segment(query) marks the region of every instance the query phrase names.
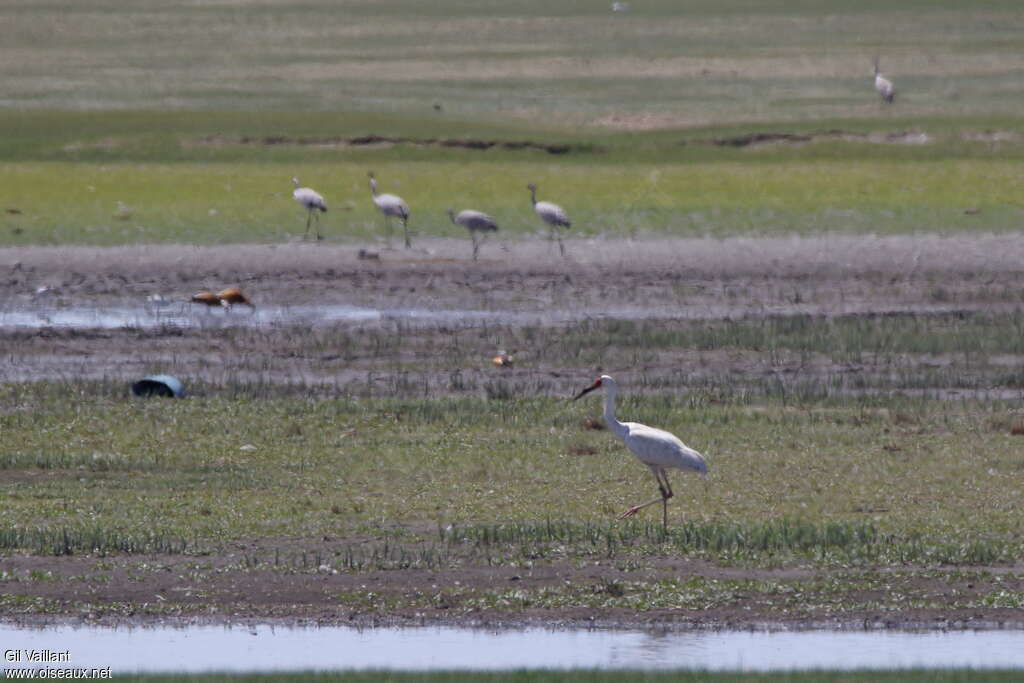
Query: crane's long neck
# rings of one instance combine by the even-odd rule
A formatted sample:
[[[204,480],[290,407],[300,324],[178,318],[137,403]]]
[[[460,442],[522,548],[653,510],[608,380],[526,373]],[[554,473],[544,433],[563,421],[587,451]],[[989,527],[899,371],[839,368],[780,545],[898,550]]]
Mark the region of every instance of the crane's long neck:
[[[372,196],[375,197],[377,196],[377,185],[375,179],[371,178],[370,181],[370,187]]]
[[[624,438],[628,434],[628,430],[623,423],[619,422],[615,416],[615,404],[617,389],[616,385],[609,385],[605,387],[604,408],[604,418],[608,428],[611,431],[620,438]]]
[[[535,206],[537,202],[536,197],[536,189],[534,188],[530,188],[531,194],[531,204]]]

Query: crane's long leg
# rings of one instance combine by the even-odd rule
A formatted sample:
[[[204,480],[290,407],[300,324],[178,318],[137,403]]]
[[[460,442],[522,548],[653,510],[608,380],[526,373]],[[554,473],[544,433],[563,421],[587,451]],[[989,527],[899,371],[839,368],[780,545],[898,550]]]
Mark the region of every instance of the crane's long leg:
[[[564,244],[562,240],[561,234],[558,228],[556,228],[555,233],[558,243],[560,251],[560,254],[563,258],[565,255],[565,251]]]
[[[411,242],[409,230],[407,224],[407,219],[402,219],[403,231],[404,229],[405,246],[407,249],[411,248]]]
[[[316,233],[316,238],[318,241],[322,240],[322,236],[320,232],[319,231],[319,213],[315,213]]]
[[[308,238],[308,234],[313,215],[313,210],[311,207],[307,212],[307,220],[306,227],[304,235],[304,239]]]
[[[389,216],[386,214],[384,214],[385,225],[385,229],[387,248],[391,250],[392,240],[392,234],[393,230],[391,222]]]
[[[672,490],[667,476],[667,472],[663,469],[659,469],[660,478],[659,481],[663,480],[665,487],[662,491],[664,495],[663,502],[663,526],[667,531],[667,506],[668,500],[674,496],[674,494]]]
[[[622,519],[636,515],[641,510],[656,503],[666,500],[665,496],[660,496],[649,501],[632,507],[617,518]]]
[[[674,497],[674,493],[670,485],[666,470],[660,469],[661,480],[663,480],[667,494],[667,498],[670,498]]]
[[[475,231],[470,233],[473,240],[473,260],[476,261],[478,257],[478,253],[481,246],[486,242],[489,237],[490,236],[486,233]]]
[[[622,519],[636,515],[639,511],[651,505],[661,502],[663,503],[663,522],[667,528],[667,501],[674,495],[671,491],[670,487],[666,489],[667,481],[664,484],[657,468],[651,467],[651,472],[655,476],[661,494],[659,497],[638,505],[631,507],[618,518]]]

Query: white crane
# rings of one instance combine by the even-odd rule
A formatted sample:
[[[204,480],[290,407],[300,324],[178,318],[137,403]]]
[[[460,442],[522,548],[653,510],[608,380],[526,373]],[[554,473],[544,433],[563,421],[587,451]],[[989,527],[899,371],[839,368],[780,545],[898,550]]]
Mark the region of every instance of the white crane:
[[[874,63],[874,85],[877,92],[885,103],[892,104],[895,97],[895,89],[893,83],[882,75],[879,70],[879,60],[876,56]]]
[[[384,215],[387,237],[390,246],[391,226],[389,216],[395,216],[401,221],[404,231],[406,249],[412,247],[407,222],[410,215],[409,207],[400,197],[390,194],[378,194],[376,181],[373,172],[368,173],[373,201]]]
[[[296,188],[293,192],[293,197],[308,210],[306,229],[304,237],[308,236],[311,221],[316,211],[327,212],[327,206],[322,196],[311,188],[300,186],[300,180],[294,176],[292,180]],[[317,213],[316,218],[316,232],[317,240],[322,239],[319,230],[319,216]]]
[[[473,210],[463,210],[456,215],[453,209],[449,208],[448,214],[452,222],[465,228],[470,232],[473,248],[473,261],[477,260],[480,245],[487,239],[488,233],[497,231],[498,227],[494,219],[485,213]]]
[[[614,415],[617,385],[612,377],[604,374],[574,397],[574,401],[599,388],[605,389],[604,418],[610,431],[620,438],[635,456],[650,469],[656,478],[661,496],[650,501],[631,507],[621,515],[620,519],[632,516],[644,508],[661,501],[663,505],[663,524],[667,529],[667,501],[674,496],[665,469],[675,468],[704,475],[707,471],[706,462],[701,454],[683,443],[671,433],[639,423],[619,422]]]
[[[571,222],[567,214],[563,208],[553,203],[544,201],[540,202],[536,201],[536,193],[537,187],[534,183],[530,183],[527,187],[531,192],[531,201],[535,211],[540,218],[549,226],[550,232],[549,239],[553,240],[557,239],[559,245],[561,256],[565,255],[564,245],[558,229],[571,227]]]

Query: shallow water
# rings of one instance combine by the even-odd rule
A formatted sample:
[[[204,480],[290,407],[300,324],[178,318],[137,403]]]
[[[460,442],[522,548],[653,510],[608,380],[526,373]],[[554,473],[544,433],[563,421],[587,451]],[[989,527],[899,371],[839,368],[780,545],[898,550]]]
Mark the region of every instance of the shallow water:
[[[81,329],[154,328],[165,326],[190,327],[255,327],[275,325],[317,325],[346,323],[361,324],[391,321],[401,321],[416,325],[509,321],[519,315],[498,312],[474,311],[436,311],[416,309],[381,310],[348,306],[311,306],[265,307],[252,311],[245,308],[229,311],[220,309],[178,308],[166,310],[153,310],[142,307],[120,307],[86,308],[25,308],[0,311],[0,327]]]
[[[175,304],[170,306],[122,305],[76,307],[63,305],[37,305],[0,307],[0,328],[116,329],[124,327],[150,329],[164,326],[202,328],[283,326],[315,326],[352,324],[399,323],[414,327],[457,326],[469,327],[493,324],[567,324],[589,319],[644,320],[683,319],[693,320],[758,319],[780,315],[842,315],[858,313],[892,314],[897,313],[935,314],[964,311],[950,306],[885,307],[863,309],[836,307],[826,309],[814,306],[743,307],[739,306],[590,306],[574,310],[547,309],[528,311],[409,308],[369,308],[346,305],[262,306],[255,310],[240,306],[231,311],[186,304]]]
[[[453,326],[476,326],[486,324],[566,323],[592,317],[612,317],[624,319],[640,319],[666,317],[667,312],[637,309],[606,311],[599,313],[562,311],[524,312],[474,310],[439,310],[410,308],[390,309],[363,308],[343,305],[263,307],[253,311],[243,307],[232,311],[192,307],[177,307],[169,309],[151,309],[139,306],[24,308],[0,309],[0,328],[116,329],[125,327],[148,329],[166,326],[208,328],[231,327],[296,326],[315,326],[349,324],[400,323],[414,327]]]
[[[112,673],[232,671],[387,669],[414,670],[552,668],[745,670],[750,671],[886,668],[1024,668],[1024,631],[715,631],[659,632],[608,630],[566,630],[535,628],[495,630],[436,627],[355,629],[344,627],[283,627],[263,624],[250,626],[125,627],[61,626],[29,628],[0,624],[0,637],[8,668],[112,667]],[[68,652],[69,661],[44,663],[25,662],[25,650]],[[21,653],[23,662],[11,661],[12,653]]]

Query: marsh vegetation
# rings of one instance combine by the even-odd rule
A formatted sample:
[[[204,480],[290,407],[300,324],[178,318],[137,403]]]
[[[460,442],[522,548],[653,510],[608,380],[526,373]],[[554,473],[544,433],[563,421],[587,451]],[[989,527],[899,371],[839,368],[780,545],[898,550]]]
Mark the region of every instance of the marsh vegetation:
[[[1019,7],[1004,0],[936,10],[927,3],[752,3],[737,2],[645,4],[623,16],[573,3],[305,3],[302,8],[250,3],[141,3],[129,19],[117,5],[23,4],[0,9],[11,28],[0,149],[0,284],[4,308],[39,311],[39,326],[0,329],[0,553],[1,612],[100,616],[235,615],[341,620],[596,621],[609,624],[1020,623],[1023,600],[1021,482],[1022,302],[1019,165],[1024,155]],[[647,474],[599,425],[596,405],[564,400],[597,372],[612,371],[625,387],[622,416],[670,429],[708,456],[711,478],[678,482],[669,528],[612,518],[650,491]],[[46,325],[46,309],[106,308],[238,284],[260,307],[350,306],[393,313],[364,323],[298,316],[285,324],[224,324],[225,312],[180,324],[83,329]],[[410,204],[418,250],[386,250],[366,181],[372,169]],[[536,182],[574,218],[565,260],[541,240],[525,183]],[[502,229],[479,263],[445,210],[454,203],[489,212]],[[325,195],[324,245],[302,243],[306,215],[290,196],[295,175]],[[185,379],[191,399],[141,401],[127,396],[128,381],[159,370]],[[897,107],[881,108],[871,89],[871,58],[898,35],[902,48],[883,59],[901,92]],[[418,324],[408,310],[451,312],[445,324]],[[499,349],[515,352],[512,368],[489,362]]]

